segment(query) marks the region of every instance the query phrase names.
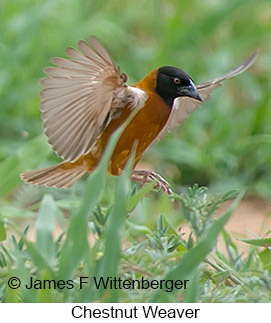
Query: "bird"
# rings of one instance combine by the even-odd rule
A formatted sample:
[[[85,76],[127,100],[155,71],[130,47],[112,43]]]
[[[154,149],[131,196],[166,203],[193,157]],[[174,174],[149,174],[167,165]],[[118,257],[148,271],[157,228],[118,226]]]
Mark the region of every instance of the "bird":
[[[120,72],[120,68],[113,60],[110,54],[96,37],[92,35],[89,40],[89,44],[83,40],[78,41],[78,50],[71,47],[66,48],[67,58],[52,58],[54,66],[45,68],[44,71],[47,77],[40,80],[42,88],[40,95],[40,106],[41,116],[46,136],[55,153],[63,159],[61,163],[41,169],[26,171],[19,176],[26,183],[58,188],[69,188],[86,173],[92,173],[99,164],[112,134],[126,121],[136,108],[138,110],[125,127],[115,146],[108,165],[108,171],[111,175],[119,176],[122,172],[134,149],[135,151],[133,168],[131,174],[131,180],[143,183],[154,182],[155,186],[172,195],[172,191],[167,181],[160,175],[152,171],[135,169],[145,150],[173,130],[181,123],[204,102],[209,99],[211,92],[221,85],[222,81],[233,77],[243,72],[250,67],[256,58],[257,51],[235,68],[223,75],[197,85],[187,73],[181,69],[171,66],[164,66],[156,68],[139,81],[131,86],[127,85],[128,75]]]

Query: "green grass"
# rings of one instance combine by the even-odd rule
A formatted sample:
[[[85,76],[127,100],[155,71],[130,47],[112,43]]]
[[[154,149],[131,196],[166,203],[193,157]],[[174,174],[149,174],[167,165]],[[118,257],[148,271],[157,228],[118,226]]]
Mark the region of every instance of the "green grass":
[[[56,56],[65,56],[65,46],[75,46],[79,39],[87,39],[90,34],[95,34],[106,46],[123,71],[128,74],[130,84],[137,81],[154,68],[163,65],[174,65],[184,69],[197,82],[205,81],[226,72],[251,54],[255,49],[259,49],[259,57],[251,69],[242,75],[225,82],[223,87],[215,91],[210,101],[205,104],[184,123],[176,132],[148,151],[144,158],[146,162],[150,162],[169,179],[182,186],[192,185],[196,182],[209,187],[214,191],[225,191],[236,188],[245,189],[248,193],[271,197],[270,178],[271,153],[269,148],[271,140],[270,83],[270,63],[269,42],[271,35],[271,6],[269,0],[263,0],[259,3],[252,0],[194,1],[187,3],[172,0],[164,1],[159,0],[128,2],[116,0],[108,2],[75,0],[57,1],[12,0],[1,4],[0,37],[0,82],[1,104],[0,135],[1,133],[0,160],[14,154],[28,137],[33,138],[42,132],[38,108],[39,86],[37,80],[44,76],[42,69],[50,64],[50,58]]]
[[[0,301],[5,302],[147,301],[232,302],[270,302],[270,230],[265,236],[242,240],[251,246],[247,255],[241,254],[231,237],[223,228],[225,223],[242,196],[235,192],[245,192],[247,197],[255,195],[270,199],[271,193],[271,117],[270,72],[271,6],[269,0],[176,1],[172,0],[105,1],[61,0],[13,0],[0,2],[0,92],[1,96],[0,131]],[[87,39],[90,34],[95,34],[108,49],[123,72],[128,73],[130,85],[158,66],[174,65],[184,69],[198,83],[227,72],[258,48],[259,55],[254,65],[244,74],[225,82],[224,86],[214,92],[211,99],[192,115],[174,132],[146,152],[142,160],[171,183],[175,193],[172,202],[164,192],[153,192],[150,184],[141,189],[129,180],[129,166],[120,178],[108,177],[105,170],[110,150],[98,169],[86,180],[82,180],[69,190],[58,190],[22,184],[19,178],[21,172],[55,163],[59,160],[52,152],[44,136],[38,108],[39,100],[38,79],[44,76],[42,68],[51,64],[50,57],[65,56],[65,46],[75,46],[79,39]],[[174,279],[190,279],[190,288],[186,291],[168,293],[164,291],[114,291],[97,290],[91,285],[79,290],[80,276],[116,275],[123,278]],[[71,279],[76,287],[71,290],[28,290],[22,287],[17,290],[7,288],[7,280],[12,276],[18,276],[25,284],[31,275],[39,279]],[[228,199],[234,200],[231,208],[218,220],[213,219],[215,210]],[[215,247],[218,233],[222,234],[227,253],[223,254]],[[182,228],[184,224],[190,226],[186,231]]]
[[[224,230],[224,226],[242,198],[242,194],[235,195],[237,191],[214,197],[207,194],[206,189],[195,186],[186,193],[179,195],[173,195],[172,199],[181,203],[181,209],[172,216],[152,214],[154,227],[138,224],[129,207],[131,201],[141,192],[131,185],[129,177],[129,166],[113,187],[113,200],[107,205],[102,203],[104,184],[109,185],[105,171],[106,159],[100,166],[88,179],[80,205],[70,210],[70,218],[65,220],[64,231],[53,240],[53,233],[59,218],[65,209],[58,206],[58,201],[49,194],[45,195],[37,211],[36,236],[33,243],[27,235],[27,227],[23,234],[15,228],[15,234],[6,236],[13,226],[10,220],[6,219],[0,231],[2,240],[8,240],[0,248],[0,298],[2,302],[157,302],[266,302],[270,301],[270,253],[268,249],[258,252],[254,246],[246,256],[239,254],[236,246]],[[120,277],[124,279],[165,279],[170,280],[189,279],[188,289],[184,291],[174,290],[169,293],[165,290],[140,290],[96,289],[93,283],[79,288],[80,277]],[[40,280],[56,280],[72,281],[74,289],[28,289],[23,286],[29,282],[30,276]],[[225,201],[233,198],[237,196],[229,209],[216,221],[213,216],[214,212]],[[169,221],[182,221],[184,215],[190,226],[189,233],[185,234],[172,226]],[[224,255],[215,248],[217,237],[222,231],[228,254]],[[22,283],[21,288],[12,290],[7,286],[8,278],[19,277]],[[138,207],[142,203],[148,206],[150,198],[145,198],[142,202],[138,200]]]
[[[166,208],[171,208],[167,215],[150,213],[148,209],[154,202],[152,198],[144,195],[155,193],[150,185],[140,190],[130,182],[130,173],[133,160],[131,159],[123,173],[114,183],[110,183],[106,170],[109,159],[120,132],[119,130],[113,137],[99,166],[88,178],[79,205],[75,206],[78,197],[74,191],[65,198],[57,200],[53,193],[44,195],[37,212],[34,243],[27,235],[28,225],[22,233],[14,225],[12,220],[7,217],[0,224],[0,237],[3,242],[0,249],[0,301],[5,302],[175,302],[181,301],[190,302],[270,302],[270,252],[267,246],[271,239],[245,241],[250,244],[267,247],[264,251],[258,252],[254,246],[245,257],[238,253],[237,248],[225,230],[224,226],[244,195],[234,190],[223,195],[211,196],[207,195],[207,188],[196,185],[185,193],[175,194],[171,197],[162,192],[157,196]],[[189,280],[188,289],[183,291],[174,288],[170,293],[165,288],[158,290],[132,290],[96,288],[93,282],[94,278],[120,277],[124,279],[175,280]],[[35,280],[49,280],[69,282],[74,288],[26,288],[31,276]],[[223,202],[235,199],[231,206],[218,220],[214,218],[214,214]],[[215,248],[218,236],[222,232],[229,255],[224,255]],[[142,210],[146,207],[141,216],[147,221],[149,216],[156,217],[149,226],[140,224],[135,216],[135,211]],[[181,223],[184,219],[190,224],[189,234],[185,234],[170,221]],[[8,280],[12,277],[19,277],[22,286],[17,289],[8,288]],[[53,235],[57,222],[62,223],[62,231],[54,240]],[[88,277],[92,283],[80,288],[80,277]],[[174,208],[174,201],[180,205],[173,216]],[[112,193],[104,195],[106,185]],[[68,219],[63,219],[63,211],[69,214]],[[70,202],[69,206],[64,207],[66,199]],[[8,234],[12,229],[15,234]],[[34,208],[31,204],[29,211]]]

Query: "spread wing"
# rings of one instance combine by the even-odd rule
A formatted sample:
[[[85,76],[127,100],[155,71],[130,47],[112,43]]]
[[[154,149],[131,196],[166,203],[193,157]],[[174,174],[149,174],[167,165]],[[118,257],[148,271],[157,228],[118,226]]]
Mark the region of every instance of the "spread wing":
[[[167,133],[173,130],[182,122],[193,112],[198,109],[201,103],[200,101],[187,97],[180,97],[175,99],[172,111],[167,123],[160,133],[156,139],[160,139],[164,137]],[[241,73],[250,67],[254,61],[257,55],[257,52],[254,52],[251,56],[235,68],[229,72],[222,76],[213,79],[198,85],[197,86],[198,91],[201,97],[203,102],[209,99],[213,90],[220,86],[222,81],[235,76]]]
[[[114,113],[128,104],[132,108],[143,103],[146,98],[145,92],[129,87],[125,83],[128,77],[124,74],[120,74],[119,68],[114,63],[109,54],[106,50],[94,36],[90,36],[91,47],[84,41],[79,41],[78,46],[80,52],[72,48],[68,47],[66,52],[70,59],[54,58],[52,61],[57,67],[49,67],[44,70],[48,77],[40,81],[43,88],[40,94],[41,100],[40,108],[44,127],[49,142],[56,153],[65,160],[73,162],[82,155],[87,154],[106,125],[114,115]]]

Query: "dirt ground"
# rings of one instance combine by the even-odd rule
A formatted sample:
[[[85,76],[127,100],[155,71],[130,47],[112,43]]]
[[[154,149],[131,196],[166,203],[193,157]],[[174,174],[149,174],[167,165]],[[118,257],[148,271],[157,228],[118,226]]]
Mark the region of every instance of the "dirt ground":
[[[271,229],[271,202],[260,198],[250,198],[242,201],[236,211],[232,215],[226,226],[227,231],[229,232],[234,242],[238,246],[238,250],[246,252],[248,249],[248,245],[239,240],[243,238],[255,238],[253,234],[257,235],[262,238],[264,237],[268,231],[270,236]],[[219,212],[220,215],[225,211],[230,204],[230,202],[224,204]],[[219,239],[218,245],[220,249],[224,249],[224,244],[222,243],[222,239]]]

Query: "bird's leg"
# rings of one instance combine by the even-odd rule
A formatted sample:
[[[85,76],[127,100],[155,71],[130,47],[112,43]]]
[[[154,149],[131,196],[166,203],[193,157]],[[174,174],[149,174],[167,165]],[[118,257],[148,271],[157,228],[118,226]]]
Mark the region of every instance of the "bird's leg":
[[[133,170],[132,175],[131,173],[131,178],[133,181],[137,181],[142,183],[142,187],[145,183],[155,182],[157,184],[153,187],[156,189],[161,189],[166,192],[170,195],[174,194],[173,193],[168,182],[162,177],[158,174],[152,171],[138,170]]]

